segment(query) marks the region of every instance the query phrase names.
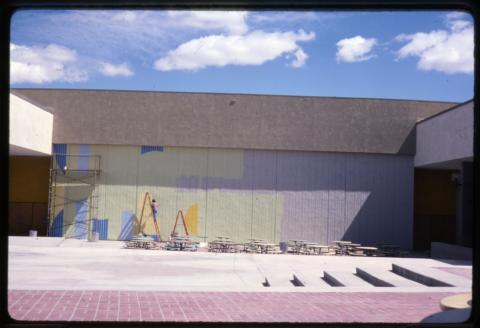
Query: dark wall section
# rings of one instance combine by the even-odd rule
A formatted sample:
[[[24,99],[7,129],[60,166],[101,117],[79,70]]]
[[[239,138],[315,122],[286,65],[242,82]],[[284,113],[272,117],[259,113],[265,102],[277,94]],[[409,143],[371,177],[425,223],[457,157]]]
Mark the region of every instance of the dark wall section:
[[[430,248],[431,241],[442,242],[455,244],[456,240],[456,185],[452,178],[452,174],[457,171],[443,170],[415,169],[414,206],[414,248],[417,250],[425,250]]]
[[[464,162],[462,170],[462,183],[461,188],[462,200],[461,223],[460,244],[463,246],[472,247],[473,243],[472,241],[473,229],[473,162]]]
[[[29,230],[36,230],[38,235],[42,236],[46,235],[47,223],[47,203],[35,203],[31,202],[23,203],[9,202],[9,235],[18,236],[24,236],[29,234]]]
[[[50,158],[46,157],[10,156],[9,193],[9,235],[28,235],[29,230],[37,230],[38,235],[45,235],[46,227],[48,196],[49,171],[50,165]]]

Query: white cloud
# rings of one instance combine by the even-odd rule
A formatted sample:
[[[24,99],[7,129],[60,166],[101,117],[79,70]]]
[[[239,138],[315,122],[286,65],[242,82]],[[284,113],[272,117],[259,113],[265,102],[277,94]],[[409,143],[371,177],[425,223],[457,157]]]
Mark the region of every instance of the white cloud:
[[[101,63],[100,72],[104,75],[113,77],[118,76],[123,76],[128,77],[133,75],[134,73],[133,72],[126,63],[123,63],[119,65],[115,65],[110,63],[103,62]]]
[[[297,68],[302,67],[305,63],[305,62],[308,57],[308,56],[302,49],[298,49],[294,54],[295,55],[295,59],[294,60],[291,64],[292,67]]]
[[[178,26],[188,27],[205,30],[218,30],[225,31],[230,34],[244,34],[249,30],[245,20],[247,16],[247,12],[235,11],[169,11],[167,15],[171,18],[171,24]]]
[[[291,65],[297,67],[303,65],[307,56],[298,45],[297,42],[314,40],[315,36],[314,32],[308,33],[301,30],[297,32],[269,33],[261,31],[255,31],[245,35],[213,35],[191,40],[182,44],[175,49],[168,52],[166,56],[159,59],[155,62],[155,68],[162,71],[179,70],[197,70],[212,66],[222,67],[228,65],[260,65],[267,61],[272,60],[284,54],[294,54],[296,58]]]
[[[336,58],[338,62],[349,62],[347,63],[363,61],[373,58],[375,55],[371,54],[372,49],[377,43],[376,39],[372,38],[367,39],[361,36],[355,36],[355,37],[343,39],[337,42],[337,49]]]
[[[54,44],[50,44],[45,47],[31,47],[10,43],[10,83],[22,83],[27,82],[41,84],[57,81],[74,82],[86,81],[89,78],[87,72],[76,67],[77,55],[75,51],[65,47]]]
[[[449,30],[438,30],[425,33],[420,32],[408,35],[402,34],[397,36],[395,40],[401,42],[407,42],[397,53],[397,59],[402,59],[408,57],[418,57],[417,67],[421,70],[434,70],[445,73],[472,73],[474,66],[474,59],[473,55],[474,39],[473,25],[470,21],[463,19],[466,15],[464,13],[454,12],[446,15],[446,24]]]

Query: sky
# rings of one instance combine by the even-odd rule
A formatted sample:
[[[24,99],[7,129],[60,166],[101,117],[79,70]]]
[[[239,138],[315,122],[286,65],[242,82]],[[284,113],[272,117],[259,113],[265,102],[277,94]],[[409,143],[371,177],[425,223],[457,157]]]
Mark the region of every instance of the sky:
[[[229,93],[407,99],[463,102],[473,98],[473,19],[468,13],[431,11],[419,12],[324,12],[292,11],[274,12],[216,11],[54,10],[27,10],[16,12],[11,21],[10,58],[10,87],[26,88],[106,89]]]

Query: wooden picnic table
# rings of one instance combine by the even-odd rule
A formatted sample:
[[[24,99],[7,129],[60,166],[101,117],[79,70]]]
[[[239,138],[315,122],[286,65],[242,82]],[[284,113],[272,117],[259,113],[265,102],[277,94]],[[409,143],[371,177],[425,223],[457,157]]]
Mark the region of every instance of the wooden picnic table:
[[[358,250],[364,251],[367,256],[370,256],[376,254],[374,253],[378,251],[378,248],[376,247],[362,246],[356,247],[357,251]]]
[[[306,240],[289,240],[288,243],[291,249],[291,252],[294,254],[298,254],[302,253],[304,246],[307,242]]]
[[[169,241],[167,241],[165,248],[167,250],[173,250],[184,251],[182,250],[196,251],[197,249],[197,243],[193,242],[190,236],[172,236]]]
[[[347,255],[348,253],[348,245],[352,244],[352,242],[350,241],[333,241],[333,243],[337,244],[338,248],[337,247],[336,254],[339,255]]]
[[[301,243],[305,243],[308,241],[306,240],[289,240],[289,242],[292,242],[296,244]]]
[[[216,252],[229,253],[238,251],[237,250],[237,246],[242,244],[240,244],[236,243],[230,240],[214,240],[216,241],[209,242],[209,251]]]
[[[155,239],[149,236],[133,236],[131,240],[126,242],[125,245],[126,248],[137,248],[154,249],[158,249],[160,248],[160,244],[154,240]]]
[[[314,243],[316,244],[306,244],[305,247],[311,254],[319,255],[322,253],[322,249],[327,249],[327,252],[324,253],[328,253],[329,247],[330,246],[325,245],[321,245]]]
[[[352,242],[350,241],[333,241],[333,243],[335,243],[339,245],[343,245],[352,244]]]

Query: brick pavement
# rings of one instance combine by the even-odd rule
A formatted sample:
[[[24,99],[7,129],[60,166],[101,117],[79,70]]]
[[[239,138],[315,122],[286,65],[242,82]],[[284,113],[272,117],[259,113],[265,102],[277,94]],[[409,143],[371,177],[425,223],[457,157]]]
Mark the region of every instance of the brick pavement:
[[[203,322],[207,321],[218,322],[418,322],[430,315],[439,311],[439,303],[442,298],[453,293],[422,293],[378,292],[374,293],[360,292],[347,293],[335,292],[185,292],[103,291],[53,291],[31,290],[10,290],[8,294],[9,313],[15,320],[81,321],[184,321]]]

